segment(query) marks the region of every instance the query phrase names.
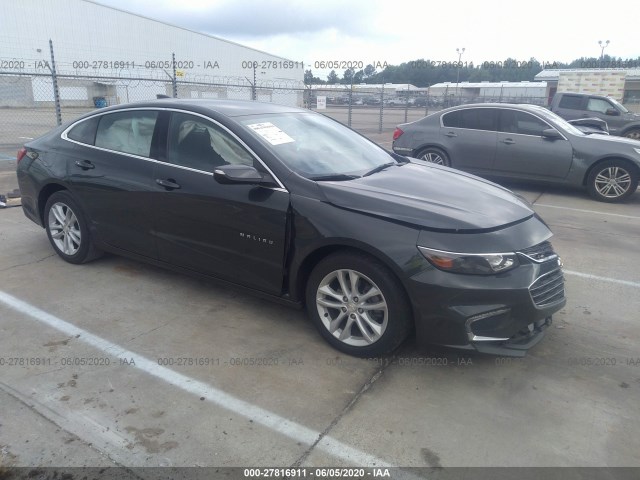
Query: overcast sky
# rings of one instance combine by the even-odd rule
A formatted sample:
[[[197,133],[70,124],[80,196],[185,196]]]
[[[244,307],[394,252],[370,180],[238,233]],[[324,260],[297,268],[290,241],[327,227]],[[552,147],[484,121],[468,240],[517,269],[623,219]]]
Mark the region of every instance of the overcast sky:
[[[625,58],[637,58],[640,54],[640,37],[636,1],[613,0],[606,2],[539,0],[526,2],[461,0],[430,2],[395,0],[315,0],[311,2],[287,0],[99,0],[98,2],[179,26],[227,39],[277,55],[309,64],[323,60],[346,60],[395,64],[419,58],[451,62],[459,60],[455,48],[466,48],[461,61],[483,62],[501,60],[510,57],[525,61],[533,57],[542,62],[569,61],[579,57],[600,56],[599,40],[611,40],[604,54]]]

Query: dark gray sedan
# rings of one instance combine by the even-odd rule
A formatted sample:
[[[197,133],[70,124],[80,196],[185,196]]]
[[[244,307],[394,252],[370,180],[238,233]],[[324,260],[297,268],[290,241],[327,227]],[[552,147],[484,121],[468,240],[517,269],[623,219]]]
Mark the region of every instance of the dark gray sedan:
[[[626,198],[637,190],[640,173],[640,141],[625,138],[586,134],[543,107],[532,105],[500,104],[472,104],[443,110],[411,123],[399,125],[393,134],[393,149],[396,153],[463,170],[479,175],[582,186],[586,186],[592,197],[603,202],[617,202]]]

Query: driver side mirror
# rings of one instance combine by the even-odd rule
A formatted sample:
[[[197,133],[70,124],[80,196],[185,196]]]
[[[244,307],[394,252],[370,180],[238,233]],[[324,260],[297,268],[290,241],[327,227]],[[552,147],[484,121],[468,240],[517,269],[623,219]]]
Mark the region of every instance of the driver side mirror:
[[[606,115],[613,116],[619,116],[620,114],[620,113],[617,109],[613,108],[608,108],[605,112]]]
[[[234,164],[236,165],[225,165],[216,167],[214,171],[214,178],[218,183],[225,184],[251,184],[255,185],[260,184],[275,184],[275,181],[270,174],[260,172],[252,166]]]
[[[556,130],[552,128],[547,128],[549,129],[544,129],[542,132],[542,137],[549,140],[561,139],[563,138],[561,134]]]

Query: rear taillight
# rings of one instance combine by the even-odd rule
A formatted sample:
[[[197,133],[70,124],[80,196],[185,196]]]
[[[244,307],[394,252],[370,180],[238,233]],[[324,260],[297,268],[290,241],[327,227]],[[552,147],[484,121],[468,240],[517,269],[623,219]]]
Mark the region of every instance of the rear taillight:
[[[397,140],[404,132],[399,128],[396,128],[393,134],[393,141]]]
[[[27,151],[25,147],[23,147],[18,150],[16,158],[18,163],[22,160],[27,153]]]

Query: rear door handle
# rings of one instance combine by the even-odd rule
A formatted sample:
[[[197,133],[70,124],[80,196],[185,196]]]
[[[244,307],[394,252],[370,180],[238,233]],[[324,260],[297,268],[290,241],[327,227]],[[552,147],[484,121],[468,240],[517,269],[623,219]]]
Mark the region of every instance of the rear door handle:
[[[156,183],[164,187],[168,190],[179,189],[181,188],[180,185],[176,183],[174,179],[165,179],[167,180],[160,179],[156,179]]]
[[[505,138],[507,139],[502,140],[502,143],[509,144],[514,144],[515,142],[514,140],[510,138]]]
[[[76,162],[75,160],[75,165],[85,170],[92,169],[96,168],[95,167],[91,162],[87,160],[83,160],[81,161],[77,160]]]
[[[457,134],[454,132],[448,132],[444,135],[451,138],[453,137],[457,137]]]

